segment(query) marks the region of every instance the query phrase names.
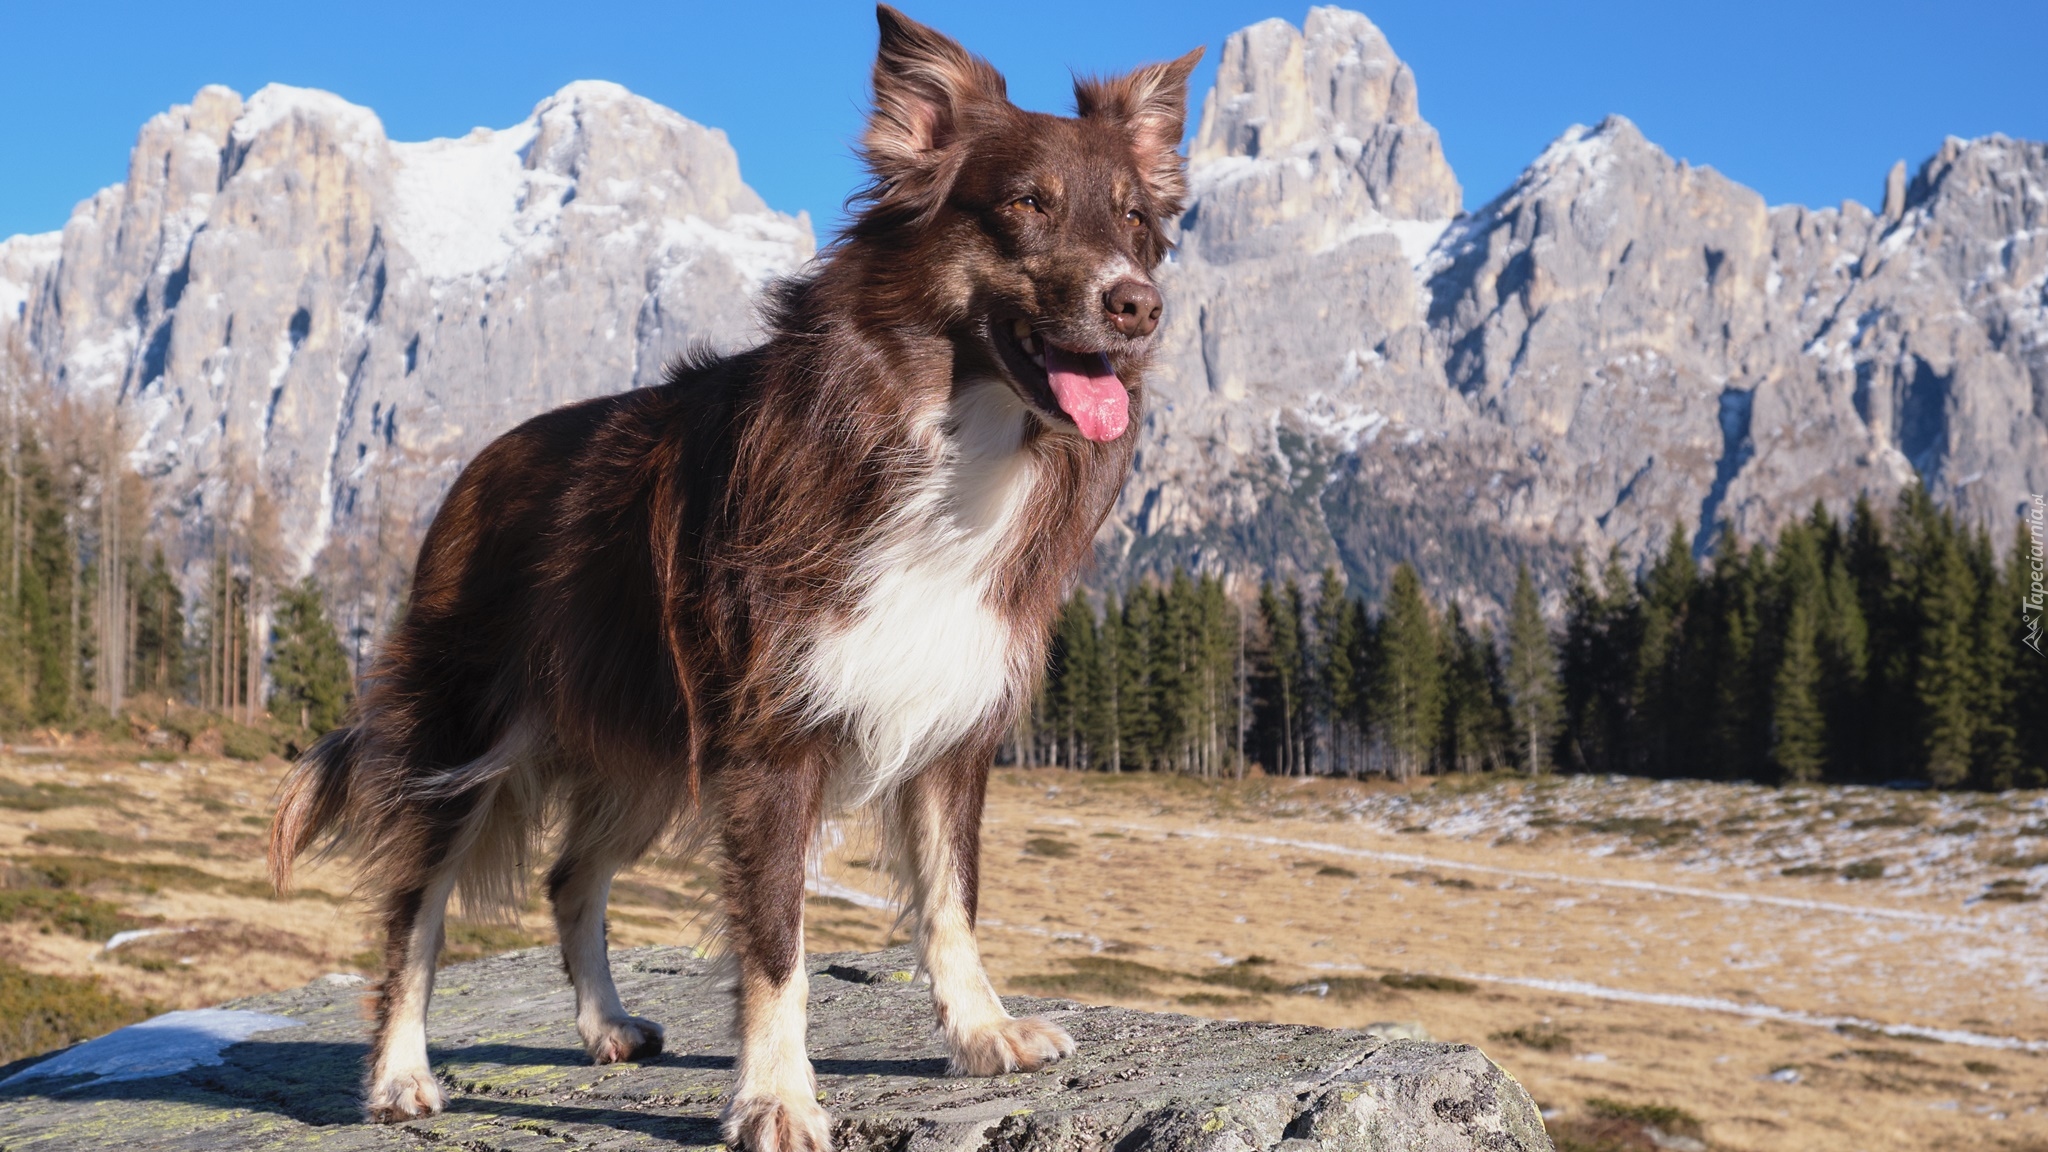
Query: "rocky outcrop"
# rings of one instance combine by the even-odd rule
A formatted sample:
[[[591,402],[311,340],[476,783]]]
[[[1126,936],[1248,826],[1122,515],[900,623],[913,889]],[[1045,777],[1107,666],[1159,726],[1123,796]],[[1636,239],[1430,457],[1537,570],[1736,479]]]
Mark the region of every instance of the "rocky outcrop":
[[[910,952],[812,956],[810,1051],[841,1152],[999,1149],[1008,1152],[1079,1152],[1107,1148],[1176,1152],[1471,1152],[1546,1152],[1552,1145],[1527,1094],[1514,1079],[1470,1046],[1380,1039],[1355,1031],[1216,1021],[1012,998],[1011,1009],[1053,1015],[1077,1039],[1078,1054],[1039,1073],[984,1079],[948,1078],[925,991],[912,980]],[[443,1116],[389,1128],[359,1124],[357,1093],[367,1034],[359,989],[328,981],[227,1006],[287,1018],[296,1028],[256,1016],[253,1026],[273,1028],[224,1049],[219,1041],[179,1062],[90,1076],[90,1061],[64,1057],[66,1075],[18,1075],[0,1089],[0,1146],[57,1150],[126,1146],[218,1152],[272,1147],[371,1149],[443,1145],[475,1149],[517,1149],[568,1144],[621,1150],[719,1146],[717,1112],[733,1073],[729,996],[710,963],[674,947],[613,953],[621,991],[630,1006],[665,1023],[671,1051],[645,1062],[590,1068],[573,1029],[572,1000],[551,950],[535,950],[441,970],[433,1013],[431,1061],[451,1099]],[[237,1040],[252,1030],[208,1020],[212,1033]]]
[[[247,520],[259,492],[275,519],[287,577],[318,568],[348,608],[373,620],[392,599],[419,535],[460,466],[489,439],[548,407],[657,380],[665,362],[697,343],[740,346],[756,333],[752,302],[763,282],[798,269],[814,250],[808,220],[774,214],[744,183],[725,137],[609,83],[572,83],[512,128],[414,144],[389,142],[375,114],[326,93],[271,85],[248,99],[214,86],[143,127],[126,181],[81,204],[59,238],[19,237],[0,250],[0,328],[18,326],[44,374],[64,390],[116,398],[140,469],[161,481],[159,523],[188,562],[204,560],[222,516]]]

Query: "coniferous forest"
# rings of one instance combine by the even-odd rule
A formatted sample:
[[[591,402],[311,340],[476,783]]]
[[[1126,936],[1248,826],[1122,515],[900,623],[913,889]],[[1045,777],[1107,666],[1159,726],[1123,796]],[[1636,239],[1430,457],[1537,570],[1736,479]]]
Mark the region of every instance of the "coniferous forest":
[[[1864,499],[1843,523],[1819,506],[1772,542],[1750,546],[1723,532],[1711,556],[1696,558],[1693,541],[1675,529],[1655,561],[1633,576],[1612,556],[1596,571],[1581,558],[1562,593],[1562,624],[1551,626],[1524,569],[1499,631],[1470,623],[1456,604],[1431,604],[1413,567],[1400,565],[1374,609],[1349,594],[1334,571],[1311,588],[1269,583],[1240,605],[1215,578],[1185,575],[1103,600],[1077,593],[1058,620],[1044,687],[1009,751],[1016,762],[1106,771],[1173,771],[1205,776],[1244,774],[1253,764],[1271,775],[1391,775],[1483,770],[1559,771],[1765,782],[1901,783],[1984,789],[2048,786],[2048,660],[2022,644],[2028,541],[2018,536],[2002,561],[1988,534],[1964,527],[1912,485],[1883,514]]]
[[[1077,593],[1057,619],[1046,677],[1006,753],[1012,762],[1114,772],[1167,771],[1201,776],[1418,774],[1488,770],[1584,772],[1767,782],[1917,783],[1944,788],[2048,787],[2048,661],[2023,643],[2029,543],[2021,534],[2003,551],[1910,486],[1882,511],[1865,499],[1841,522],[1818,506],[1772,541],[1749,544],[1722,532],[1709,556],[1676,529],[1654,561],[1632,574],[1612,555],[1596,567],[1580,558],[1547,609],[1524,569],[1495,628],[1429,597],[1414,567],[1401,565],[1370,607],[1331,570],[1306,589],[1289,580],[1234,597],[1218,578],[1182,573],[1105,598]],[[351,693],[351,666],[317,586],[281,571],[273,519],[255,483],[226,484],[204,586],[187,598],[146,526],[147,484],[129,468],[113,416],[67,400],[31,404],[10,387],[0,452],[0,731],[91,728],[175,702],[239,724],[317,733],[341,722]]]
[[[122,716],[167,717],[174,707],[193,708],[248,729],[262,724],[313,733],[339,722],[351,689],[347,658],[313,583],[291,583],[277,570],[274,524],[253,485],[243,485],[242,513],[214,526],[215,549],[204,590],[188,602],[167,565],[164,548],[146,530],[147,485],[128,465],[118,422],[104,410],[68,400],[29,401],[18,384],[8,392],[0,441],[0,659],[0,732],[120,730]]]

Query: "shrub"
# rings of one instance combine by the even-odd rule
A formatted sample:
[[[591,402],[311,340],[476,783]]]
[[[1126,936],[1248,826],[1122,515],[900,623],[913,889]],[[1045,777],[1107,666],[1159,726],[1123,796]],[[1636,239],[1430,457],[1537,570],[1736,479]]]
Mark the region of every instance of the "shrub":
[[[1492,1033],[1489,1039],[1545,1052],[1570,1052],[1573,1046],[1571,1037],[1550,1025],[1531,1025]]]
[[[105,940],[117,932],[134,925],[136,921],[113,904],[74,892],[44,888],[0,888],[0,923],[38,923],[44,931],[57,931],[84,939]]]
[[[96,977],[78,978],[33,973],[0,959],[0,1062],[6,1062],[73,1044],[151,1016],[156,1010],[153,1004],[131,1002],[103,989]]]
[[[1268,958],[1254,954],[1234,964],[1216,968],[1198,977],[1203,983],[1238,989],[1245,992],[1261,995],[1288,992],[1293,986],[1278,980],[1261,970],[1273,962]]]
[[[1635,1104],[1597,1097],[1586,1101],[1587,1111],[1596,1117],[1654,1126],[1668,1135],[1678,1135],[1698,1138],[1702,1133],[1702,1122],[1696,1117],[1679,1107],[1656,1104]]]
[[[1418,973],[1390,973],[1380,977],[1381,983],[1389,987],[1406,991],[1425,991],[1467,994],[1476,991],[1476,985],[1466,981],[1451,977]]]
[[[222,727],[222,754],[232,759],[247,761],[259,760],[273,752],[273,745],[269,736],[257,729],[229,723]]]
[[[1089,956],[1066,960],[1069,972],[1020,975],[1011,982],[1017,986],[1043,995],[1130,998],[1155,996],[1153,981],[1181,979],[1179,974],[1132,961],[1100,956]]]
[[[80,788],[52,782],[38,782],[26,785],[7,779],[0,779],[0,807],[20,811],[37,812],[71,806],[111,806],[119,791],[107,788]]]

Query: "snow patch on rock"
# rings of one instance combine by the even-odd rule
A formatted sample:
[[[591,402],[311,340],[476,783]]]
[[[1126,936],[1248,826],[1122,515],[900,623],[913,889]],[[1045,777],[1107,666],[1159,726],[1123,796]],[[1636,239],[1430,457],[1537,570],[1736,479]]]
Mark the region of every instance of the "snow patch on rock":
[[[222,1064],[222,1051],[259,1033],[302,1026],[300,1022],[284,1016],[230,1009],[176,1010],[86,1042],[0,1081],[0,1087],[32,1079],[88,1075],[97,1077],[96,1083],[153,1078],[175,1074],[196,1066]]]

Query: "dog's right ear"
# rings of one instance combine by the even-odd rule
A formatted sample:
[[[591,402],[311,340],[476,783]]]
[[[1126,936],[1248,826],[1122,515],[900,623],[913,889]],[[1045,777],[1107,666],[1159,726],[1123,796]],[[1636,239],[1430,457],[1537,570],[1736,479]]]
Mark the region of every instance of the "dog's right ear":
[[[921,201],[943,192],[958,164],[953,146],[976,110],[1007,104],[1005,80],[992,66],[943,34],[909,18],[887,4],[877,4],[880,42],[872,74],[873,108],[861,142],[861,153],[875,180],[875,199]]]

